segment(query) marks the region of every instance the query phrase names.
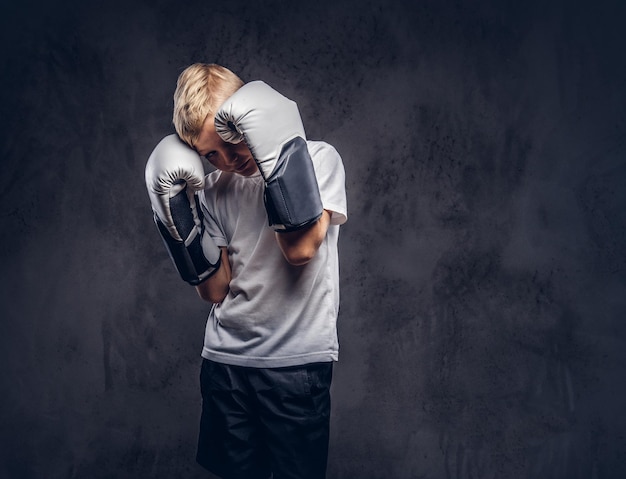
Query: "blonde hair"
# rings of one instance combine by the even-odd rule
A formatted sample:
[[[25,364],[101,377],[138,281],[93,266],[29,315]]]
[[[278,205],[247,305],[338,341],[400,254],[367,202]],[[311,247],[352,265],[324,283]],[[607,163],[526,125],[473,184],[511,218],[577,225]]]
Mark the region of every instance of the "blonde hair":
[[[180,138],[186,143],[192,147],[199,136],[205,120],[209,117],[213,117],[222,103],[243,85],[243,81],[230,70],[222,66],[215,64],[196,63],[186,68],[178,78],[177,85],[174,95],[174,101],[173,124]]]

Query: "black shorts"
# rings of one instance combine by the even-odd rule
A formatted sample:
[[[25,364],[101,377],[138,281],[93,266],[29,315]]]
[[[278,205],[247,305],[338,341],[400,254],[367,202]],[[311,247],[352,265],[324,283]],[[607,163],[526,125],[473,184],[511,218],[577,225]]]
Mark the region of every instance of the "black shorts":
[[[321,479],[325,477],[328,453],[330,406],[330,387],[332,376],[332,362],[308,364],[302,366],[270,369],[242,367],[223,364],[204,359],[200,377],[203,401],[197,457],[197,462],[210,471],[225,479],[277,479]]]

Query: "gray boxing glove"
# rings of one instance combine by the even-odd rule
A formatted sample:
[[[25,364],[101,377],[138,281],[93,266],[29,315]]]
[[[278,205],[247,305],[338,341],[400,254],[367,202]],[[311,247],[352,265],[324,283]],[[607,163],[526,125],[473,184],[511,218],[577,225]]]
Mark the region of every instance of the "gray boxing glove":
[[[220,249],[204,229],[201,210],[196,192],[204,188],[204,171],[201,158],[195,151],[181,141],[176,134],[164,137],[155,148],[149,158],[145,170],[145,179],[154,214],[154,220],[168,252],[182,279],[193,285],[200,284],[218,270],[221,264],[221,254]]]
[[[318,220],[323,211],[319,190],[312,162],[307,147],[304,129],[296,103],[288,99],[261,81],[253,81],[243,86],[222,104],[215,116],[215,130],[225,142],[236,143],[245,141],[265,181],[265,205],[270,225],[278,232],[298,230]]]

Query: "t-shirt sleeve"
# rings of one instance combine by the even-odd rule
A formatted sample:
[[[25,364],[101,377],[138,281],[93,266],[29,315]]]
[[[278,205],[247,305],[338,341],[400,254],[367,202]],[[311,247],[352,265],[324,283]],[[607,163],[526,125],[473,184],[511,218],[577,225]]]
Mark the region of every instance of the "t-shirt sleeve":
[[[307,143],[311,155],[320,192],[322,203],[324,209],[332,212],[331,221],[331,225],[341,225],[347,221],[347,202],[345,186],[345,172],[342,160],[336,149],[327,143],[311,141]]]
[[[213,212],[217,211],[216,204],[216,188],[213,187],[216,181],[215,174],[207,175],[205,179],[205,188],[198,193],[203,219],[204,226],[211,237],[215,242],[218,247],[224,247],[228,246],[228,242],[221,226],[216,216]]]

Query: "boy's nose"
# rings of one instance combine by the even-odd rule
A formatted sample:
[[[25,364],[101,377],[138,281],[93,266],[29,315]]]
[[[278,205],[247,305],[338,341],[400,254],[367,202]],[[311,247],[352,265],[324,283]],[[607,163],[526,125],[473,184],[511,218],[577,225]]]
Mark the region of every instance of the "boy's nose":
[[[236,153],[232,152],[226,155],[228,163],[233,164],[235,164],[236,163],[238,158]]]

